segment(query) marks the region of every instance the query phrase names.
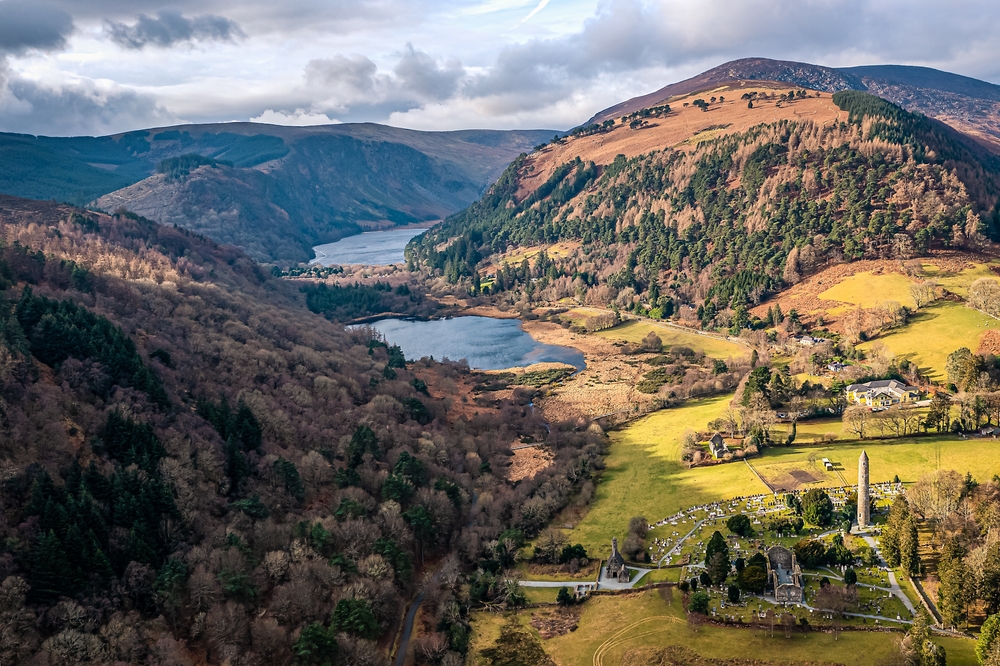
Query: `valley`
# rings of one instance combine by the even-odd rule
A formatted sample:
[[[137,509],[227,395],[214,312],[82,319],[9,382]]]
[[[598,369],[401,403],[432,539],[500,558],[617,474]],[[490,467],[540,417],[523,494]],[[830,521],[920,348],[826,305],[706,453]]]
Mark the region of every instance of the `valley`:
[[[987,664],[1000,643],[1000,164],[989,118],[969,120],[962,101],[992,89],[883,69],[834,69],[771,61],[740,61],[607,110],[572,131],[420,132],[370,124],[293,128],[242,123],[177,126],[95,138],[0,137],[0,153],[25,157],[0,187],[78,205],[0,195],[0,659],[3,663],[300,664],[307,666],[591,666],[855,664]],[[931,84],[943,86],[919,115],[865,90],[906,97]],[[49,163],[44,179],[25,166]]]

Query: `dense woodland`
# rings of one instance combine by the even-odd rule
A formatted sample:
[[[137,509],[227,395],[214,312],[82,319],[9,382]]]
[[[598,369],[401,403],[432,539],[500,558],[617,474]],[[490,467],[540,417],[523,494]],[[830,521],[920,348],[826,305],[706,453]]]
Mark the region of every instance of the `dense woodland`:
[[[658,317],[670,316],[682,303],[710,310],[703,324],[728,327],[734,315],[831,262],[868,257],[911,258],[938,246],[972,249],[1000,234],[997,203],[1000,190],[1000,168],[995,157],[969,144],[947,127],[864,93],[846,92],[834,94],[834,102],[849,113],[849,122],[822,126],[807,121],[764,124],[748,131],[698,143],[694,149],[656,151],[602,166],[578,160],[561,165],[542,186],[519,200],[520,179],[531,166],[527,156],[515,161],[481,200],[409,244],[410,266],[423,266],[475,292],[502,293],[509,298],[559,298],[570,296]],[[479,274],[482,259],[512,248],[552,243],[563,240],[582,241],[582,250],[562,259],[543,258],[540,265],[501,266],[494,277]]]
[[[45,203],[2,198],[0,210],[0,663],[90,663],[383,664],[403,612],[427,570],[438,573],[427,585],[424,661],[457,665],[468,647],[468,611],[479,604],[519,604],[519,589],[504,579],[510,545],[537,534],[567,502],[593,492],[593,475],[601,468],[604,434],[570,423],[545,425],[528,406],[532,389],[520,388],[486,405],[465,405],[464,389],[486,381],[461,364],[409,363],[366,328],[352,331],[308,311],[306,295],[292,282],[276,279],[244,255],[186,231],[154,224],[134,215],[100,216]],[[556,456],[548,470],[512,485],[503,479],[513,440],[544,439]]]

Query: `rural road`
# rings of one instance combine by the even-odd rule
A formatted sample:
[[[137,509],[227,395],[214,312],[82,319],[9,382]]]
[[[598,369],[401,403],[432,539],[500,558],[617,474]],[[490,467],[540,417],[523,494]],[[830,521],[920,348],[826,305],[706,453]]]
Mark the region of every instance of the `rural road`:
[[[404,664],[416,615],[426,595],[426,590],[437,582],[440,572],[440,568],[433,575],[426,580],[420,592],[411,604],[406,616],[395,661],[395,666],[403,666]],[[466,526],[470,528],[474,520],[474,512],[478,502],[478,493],[473,492],[472,499],[469,510],[469,519]]]

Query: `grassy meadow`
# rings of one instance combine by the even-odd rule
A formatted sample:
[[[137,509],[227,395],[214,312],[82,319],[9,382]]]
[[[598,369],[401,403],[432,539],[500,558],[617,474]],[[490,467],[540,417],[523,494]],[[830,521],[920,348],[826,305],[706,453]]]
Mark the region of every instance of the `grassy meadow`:
[[[635,343],[640,342],[651,331],[661,338],[665,348],[676,346],[685,346],[714,358],[725,359],[731,357],[735,358],[746,355],[750,351],[742,345],[717,337],[684,331],[675,327],[646,321],[627,321],[613,328],[598,332],[596,335],[609,339]]]
[[[888,301],[895,301],[905,306],[913,308],[915,303],[910,292],[910,286],[915,283],[906,276],[896,273],[888,273],[876,275],[865,271],[846,278],[837,284],[818,295],[819,299],[843,302],[870,308]]]
[[[745,463],[740,462],[690,469],[680,461],[682,436],[688,429],[702,429],[727,409],[731,395],[689,402],[683,406],[654,413],[610,434],[612,442],[603,476],[588,512],[566,534],[572,543],[581,543],[594,556],[606,557],[610,551],[610,537],[624,538],[629,517],[641,515],[654,522],[693,505],[769,491]],[[1000,473],[1000,442],[990,439],[966,439],[950,434],[858,442],[844,432],[840,419],[826,419],[799,424],[797,444],[790,447],[770,447],[750,462],[771,485],[785,489],[843,485],[857,479],[857,461],[861,451],[866,449],[871,459],[871,481],[891,481],[896,474],[905,484],[917,481],[924,473],[938,469],[953,469],[963,474],[968,471],[982,481]],[[825,456],[838,464],[839,473],[826,471],[821,461]],[[818,441],[829,432],[839,439],[826,445]]]
[[[592,597],[583,606],[578,628],[573,632],[541,641],[543,648],[558,666],[609,666],[622,663],[624,654],[635,648],[681,645],[707,659],[740,657],[760,660],[764,663],[798,661],[829,663],[833,661],[851,666],[865,666],[889,663],[898,653],[896,644],[900,633],[841,632],[838,639],[831,633],[819,632],[795,633],[787,640],[780,628],[776,626],[773,637],[763,629],[724,628],[705,625],[696,629],[688,625],[683,612],[681,594],[649,590],[629,595]],[[473,618],[474,635],[473,652],[493,644],[507,618],[499,614],[476,613]],[[976,665],[973,640],[935,637],[935,641],[946,647],[949,665]],[[526,627],[531,611],[520,613],[519,619]],[[483,663],[474,657],[473,663]]]
[[[959,272],[951,272],[945,271],[932,261],[923,264],[923,276],[950,291],[964,298],[968,296],[968,289],[972,282],[981,277],[997,278],[997,274],[993,273],[987,264],[976,264],[972,267]]]
[[[870,349],[874,344],[882,343],[899,358],[906,358],[921,368],[929,371],[931,379],[943,382],[946,377],[945,366],[947,355],[961,347],[967,347],[975,353],[978,347],[980,338],[987,329],[1000,329],[999,321],[957,302],[940,300],[925,307],[911,317],[908,324],[874,340],[858,345],[862,349]]]
[[[582,543],[592,555],[607,557],[610,553],[610,541],[613,536],[624,538],[629,518],[642,514],[653,523],[689,506],[736,496],[766,492],[766,488],[743,462],[709,467],[689,469],[680,462],[682,434],[691,429],[704,429],[707,423],[717,418],[727,409],[731,395],[689,402],[683,407],[659,411],[611,434],[612,445],[606,461],[606,468],[589,511],[567,536],[572,543]]]

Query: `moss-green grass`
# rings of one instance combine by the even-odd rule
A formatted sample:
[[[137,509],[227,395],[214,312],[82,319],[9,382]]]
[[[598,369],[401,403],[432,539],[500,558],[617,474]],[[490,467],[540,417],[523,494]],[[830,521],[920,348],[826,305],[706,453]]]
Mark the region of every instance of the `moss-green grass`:
[[[1000,322],[958,302],[941,300],[927,306],[914,315],[906,326],[894,330],[876,340],[859,345],[861,349],[867,349],[880,341],[898,357],[906,358],[928,372],[933,380],[942,381],[946,378],[945,364],[947,356],[958,348],[967,347],[975,353],[981,336],[987,329],[1000,329]]]
[[[559,588],[521,587],[529,603],[555,603],[557,599]]]
[[[819,299],[848,303],[868,308],[890,300],[912,308],[915,304],[910,291],[913,281],[903,275],[895,273],[888,273],[877,275],[867,272],[856,274],[845,279],[818,295]]]
[[[721,338],[685,331],[674,327],[647,321],[627,321],[613,328],[602,331],[595,334],[609,339],[635,343],[640,342],[651,331],[660,337],[665,347],[684,346],[718,359],[735,358],[746,355],[749,351],[746,347]]]
[[[702,626],[695,632],[687,624],[681,605],[681,594],[675,591],[670,604],[659,591],[646,591],[635,595],[594,597],[586,602],[577,631],[542,642],[544,649],[559,666],[589,666],[594,663],[594,653],[618,632],[631,626],[603,656],[603,665],[620,664],[624,652],[635,647],[681,645],[708,659],[737,657],[767,661],[806,661],[864,666],[889,663],[898,652],[899,633],[841,632],[838,640],[830,633],[821,632],[795,633],[787,640],[778,626],[773,637],[761,630]],[[934,637],[945,647],[950,665],[975,665],[974,640]]]
[[[682,435],[689,429],[702,429],[726,410],[731,397],[727,396],[689,402],[681,407],[661,411],[637,421],[621,431],[611,433],[611,445],[604,473],[589,512],[567,535],[571,543],[582,543],[592,557],[607,557],[610,553],[610,541],[613,536],[624,538],[629,518],[643,514],[651,523],[669,516],[683,508],[720,499],[768,491],[743,462],[689,469],[680,462]]]

